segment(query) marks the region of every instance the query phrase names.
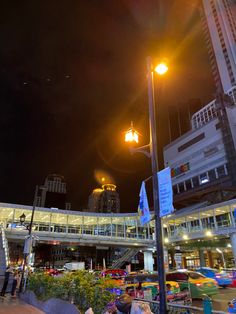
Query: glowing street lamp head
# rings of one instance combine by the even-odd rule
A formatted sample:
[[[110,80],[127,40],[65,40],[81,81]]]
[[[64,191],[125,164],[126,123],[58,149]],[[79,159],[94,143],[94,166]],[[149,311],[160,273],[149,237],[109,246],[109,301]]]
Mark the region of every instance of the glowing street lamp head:
[[[168,65],[167,67],[166,63],[162,63],[158,64],[155,68],[155,72],[156,72],[160,75],[164,75],[168,70]]]
[[[133,124],[131,121],[131,127],[126,131],[125,136],[125,142],[134,143],[134,142],[137,143],[139,142],[139,136],[138,132],[134,129]]]

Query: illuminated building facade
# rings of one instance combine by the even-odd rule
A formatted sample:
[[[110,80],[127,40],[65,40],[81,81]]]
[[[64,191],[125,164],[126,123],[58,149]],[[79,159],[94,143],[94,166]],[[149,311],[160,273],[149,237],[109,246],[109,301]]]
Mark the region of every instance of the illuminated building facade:
[[[111,213],[116,213],[120,212],[120,200],[118,192],[116,190],[116,186],[113,184],[105,184],[100,188],[94,189],[92,193],[89,197],[88,211],[92,212]]]
[[[232,139],[228,141],[229,145],[236,147],[236,89],[233,87],[236,87],[236,5],[235,1],[229,0],[202,0],[202,7],[201,14],[204,33],[213,77],[216,87],[216,91],[219,108],[225,115],[224,119],[226,132],[230,133]],[[227,156],[230,158],[234,158],[236,156]],[[231,97],[224,97],[225,94]]]
[[[209,203],[228,200],[235,196],[236,186],[236,39],[235,4],[229,0],[202,0],[201,15],[204,33],[206,41],[213,76],[216,87],[216,99],[212,101],[193,115],[191,121],[192,126],[191,130],[175,140],[164,148],[164,155],[165,165],[171,167],[172,171],[172,180],[176,206],[181,207],[202,201],[206,201]]]

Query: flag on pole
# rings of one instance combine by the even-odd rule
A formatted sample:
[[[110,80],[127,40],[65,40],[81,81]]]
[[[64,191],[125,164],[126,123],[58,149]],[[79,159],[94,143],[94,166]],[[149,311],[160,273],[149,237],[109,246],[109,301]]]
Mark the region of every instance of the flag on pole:
[[[143,180],[141,187],[139,196],[140,196],[139,204],[138,206],[138,210],[140,218],[140,222],[142,226],[147,223],[151,220],[151,216],[150,214],[148,202],[146,190],[145,186],[145,182]]]

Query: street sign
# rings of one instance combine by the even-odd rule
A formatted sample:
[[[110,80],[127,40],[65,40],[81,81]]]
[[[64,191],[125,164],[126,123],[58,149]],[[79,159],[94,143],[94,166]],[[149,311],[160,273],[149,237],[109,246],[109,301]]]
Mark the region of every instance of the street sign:
[[[169,167],[168,167],[160,171],[159,171],[157,175],[158,177],[158,185],[159,199],[160,213],[160,217],[162,217],[170,214],[174,211],[173,204],[173,195],[172,186],[171,175],[171,171]]]

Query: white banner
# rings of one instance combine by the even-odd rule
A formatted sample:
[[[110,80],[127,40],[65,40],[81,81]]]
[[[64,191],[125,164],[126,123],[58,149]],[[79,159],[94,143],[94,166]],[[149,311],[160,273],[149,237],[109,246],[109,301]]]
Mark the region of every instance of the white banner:
[[[171,177],[171,171],[169,167],[168,167],[157,173],[158,175],[158,187],[159,197],[160,217],[162,217],[170,214],[174,211],[173,204],[173,195]]]

